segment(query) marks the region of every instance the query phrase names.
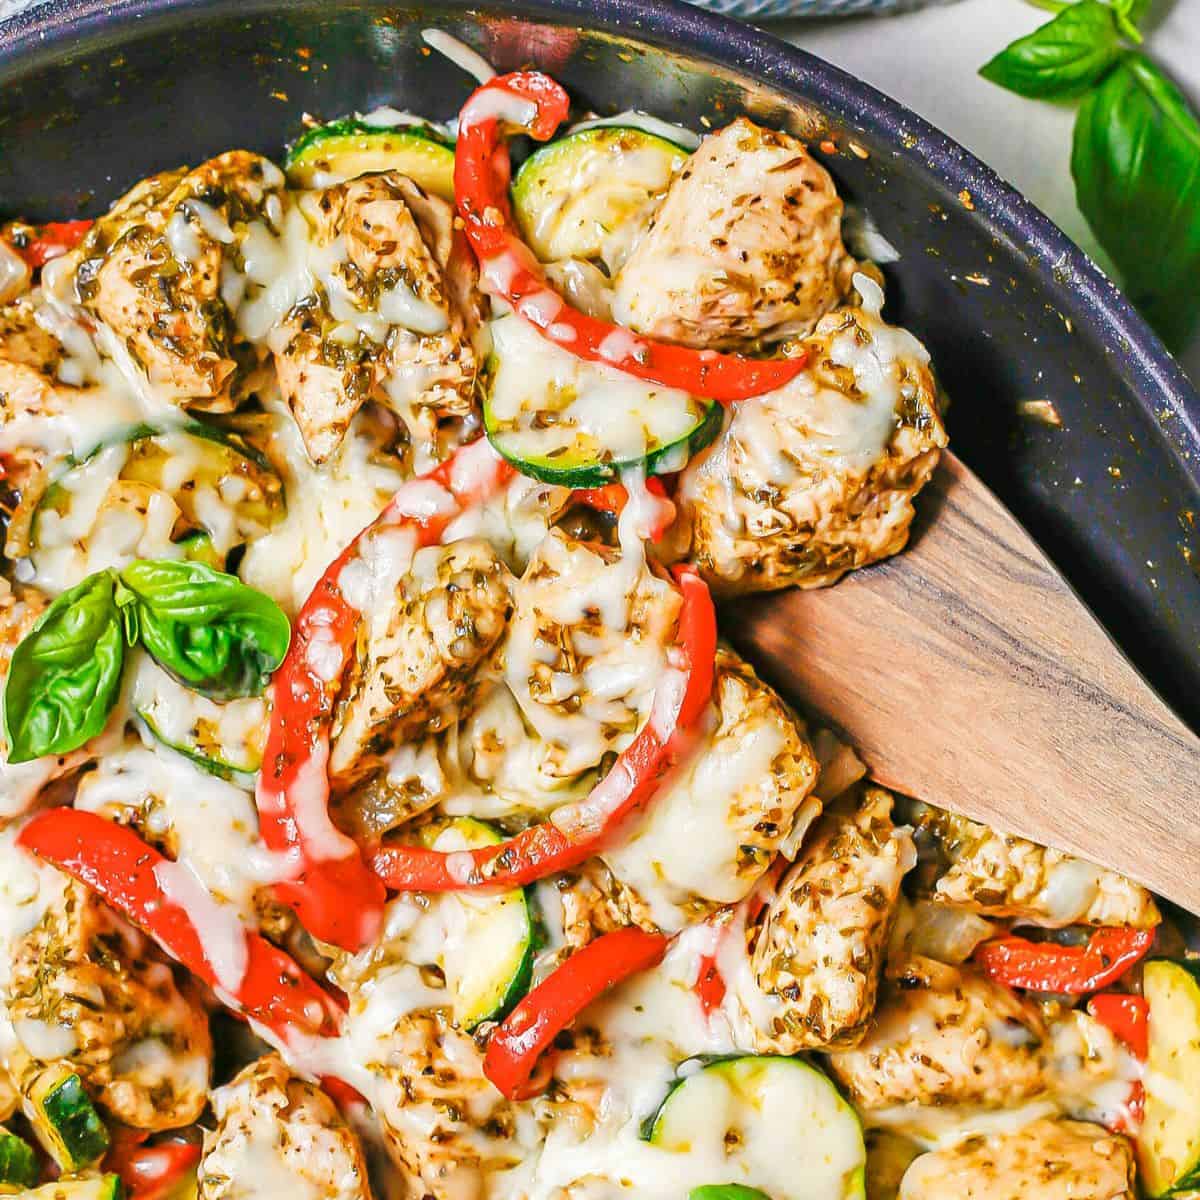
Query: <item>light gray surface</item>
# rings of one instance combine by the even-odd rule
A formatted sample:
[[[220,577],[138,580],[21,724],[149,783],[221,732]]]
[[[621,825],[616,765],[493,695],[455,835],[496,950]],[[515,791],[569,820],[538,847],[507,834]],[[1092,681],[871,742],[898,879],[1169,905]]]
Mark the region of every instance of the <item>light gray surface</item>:
[[[1025,100],[979,78],[976,70],[1010,41],[1049,19],[1049,14],[1021,0],[961,0],[953,6],[878,18],[779,23],[768,27],[805,49],[840,66],[902,102],[975,153],[1034,202],[1107,269],[1111,267],[1076,207],[1069,167],[1071,133],[1075,106]],[[1156,0],[1149,25],[1147,47],[1186,90],[1194,102],[1200,102],[1200,0]],[[1193,380],[1200,381],[1200,334],[1181,355]]]

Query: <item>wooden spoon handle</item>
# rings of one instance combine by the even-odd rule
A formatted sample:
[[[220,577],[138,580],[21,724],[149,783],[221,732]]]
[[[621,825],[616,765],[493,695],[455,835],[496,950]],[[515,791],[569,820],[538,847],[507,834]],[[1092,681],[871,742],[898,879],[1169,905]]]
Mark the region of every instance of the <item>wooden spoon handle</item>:
[[[1047,558],[993,494],[956,457],[948,454],[919,502],[928,521],[907,552],[825,589],[786,592],[730,602],[725,627],[766,676],[797,702],[830,718],[850,736],[879,782],[900,791],[1122,872],[1200,914],[1200,742],[1140,677]]]

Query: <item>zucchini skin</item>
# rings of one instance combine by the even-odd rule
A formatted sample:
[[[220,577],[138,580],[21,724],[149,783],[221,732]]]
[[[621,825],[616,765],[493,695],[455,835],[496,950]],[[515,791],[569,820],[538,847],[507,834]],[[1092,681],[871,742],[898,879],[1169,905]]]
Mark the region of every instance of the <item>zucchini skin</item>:
[[[78,1075],[63,1068],[52,1067],[40,1075],[31,1088],[26,1107],[27,1115],[35,1131],[46,1150],[64,1172],[78,1172],[98,1162],[108,1150],[110,1143],[109,1133],[87,1094]]]
[[[39,1174],[37,1161],[33,1150],[25,1140],[5,1130],[0,1130],[0,1193],[11,1194],[33,1187]]]
[[[1192,1002],[1195,1027],[1181,1031],[1171,1030],[1171,1046],[1182,1045],[1191,1055],[1196,1074],[1200,1074],[1200,962],[1166,958],[1152,958],[1145,963],[1144,989],[1150,1002],[1150,1056],[1154,1055],[1156,1039],[1153,1000],[1153,976],[1163,970],[1181,974],[1184,979],[1172,978],[1171,983],[1174,987],[1185,986]],[[1193,1088],[1189,1092],[1190,1106],[1192,1158],[1178,1174],[1155,1189],[1149,1177],[1151,1173],[1142,1154],[1139,1166],[1147,1197],[1194,1197],[1200,1190],[1200,1091]],[[1151,1110],[1153,1075],[1151,1070],[1145,1080],[1148,1117]],[[1148,1122],[1144,1122],[1139,1134],[1139,1150],[1144,1152]]]
[[[376,126],[354,118],[344,118],[307,131],[288,148],[284,166],[293,185],[314,186],[316,170],[320,164],[326,165],[332,175],[349,179],[369,172],[393,169],[411,178],[422,187],[448,201],[453,201],[454,145],[431,127],[423,125]],[[351,169],[339,171],[335,168],[339,160]]]
[[[621,471],[641,467],[648,476],[660,473],[658,469],[682,451],[687,460],[712,443],[723,429],[725,410],[719,403],[711,402],[701,420],[684,438],[657,448],[641,458],[612,462],[594,460],[560,465],[545,459],[532,459],[523,457],[505,445],[506,433],[495,431],[490,405],[484,400],[484,421],[486,433],[494,449],[521,473],[544,483],[572,488],[587,488],[600,487],[617,480]],[[670,464],[669,471],[681,469]],[[661,473],[669,473],[664,467]]]

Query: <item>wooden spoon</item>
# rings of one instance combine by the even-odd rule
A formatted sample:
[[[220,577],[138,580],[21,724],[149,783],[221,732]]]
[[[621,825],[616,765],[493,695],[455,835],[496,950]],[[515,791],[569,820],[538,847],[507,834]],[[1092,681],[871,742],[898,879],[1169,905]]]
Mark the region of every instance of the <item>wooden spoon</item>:
[[[982,482],[954,456],[948,453],[917,505],[936,514],[905,553],[852,575],[831,589],[788,591],[730,603],[737,617],[724,623],[733,640],[785,694],[842,728],[884,786],[1120,871],[1200,915],[1200,741],[1145,683],[1039,548]]]

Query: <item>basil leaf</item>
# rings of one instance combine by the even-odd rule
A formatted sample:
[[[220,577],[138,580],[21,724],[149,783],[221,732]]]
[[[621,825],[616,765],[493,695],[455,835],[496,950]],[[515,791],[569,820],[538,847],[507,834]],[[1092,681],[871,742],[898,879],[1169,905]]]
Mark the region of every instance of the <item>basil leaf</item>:
[[[695,1188],[690,1191],[688,1200],[771,1200],[768,1196],[761,1190],[734,1183],[719,1185],[706,1185]]]
[[[115,599],[122,610],[133,610],[126,624],[157,662],[183,684],[213,699],[221,700],[258,694],[281,662],[290,641],[290,625],[285,614],[273,600],[234,577],[197,562],[175,560],[139,560],[122,569]]]
[[[102,730],[119,695],[125,648],[121,625],[114,599],[113,573],[102,570],[61,595],[44,612],[13,652],[4,692],[4,729],[9,749],[8,762],[18,763],[75,750]]]
[[[1127,293],[1170,346],[1182,343],[1200,316],[1200,174],[1200,123],[1180,91],[1142,55],[1131,53],[1081,106],[1075,124],[1072,166],[1079,208],[1122,275]]]
[[[1031,34],[1012,43],[981,68],[980,75],[991,82],[1024,96],[1034,98],[1071,98],[1081,95],[1110,69],[1121,55],[1121,44],[1112,9],[1096,0],[1080,0]]]

